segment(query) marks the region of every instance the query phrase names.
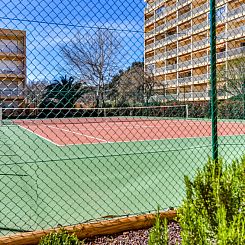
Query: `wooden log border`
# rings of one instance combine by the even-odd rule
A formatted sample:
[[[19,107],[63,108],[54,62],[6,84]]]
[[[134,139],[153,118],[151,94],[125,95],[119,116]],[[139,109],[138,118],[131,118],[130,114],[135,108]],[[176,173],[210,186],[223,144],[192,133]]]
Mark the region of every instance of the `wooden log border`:
[[[146,229],[152,227],[155,221],[155,214],[151,213],[152,214],[146,214],[137,216],[133,216],[100,221],[92,223],[79,224],[74,226],[67,226],[63,228],[70,233],[75,233],[80,240],[97,236],[108,235],[114,234],[122,232],[131,230]],[[7,236],[0,237],[0,244],[15,245],[36,245],[44,235],[48,234],[48,233],[60,230],[62,228],[55,228],[51,229],[29,232],[19,233]],[[166,218],[170,220],[177,216],[177,210],[168,210],[170,211],[160,212],[160,218]]]

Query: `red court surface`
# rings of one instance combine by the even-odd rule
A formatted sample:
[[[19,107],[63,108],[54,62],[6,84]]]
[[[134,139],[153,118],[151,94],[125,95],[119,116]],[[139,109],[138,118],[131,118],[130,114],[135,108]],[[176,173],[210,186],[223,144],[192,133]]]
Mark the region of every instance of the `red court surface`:
[[[211,122],[207,121],[189,120],[153,120],[147,119],[123,120],[119,118],[107,119],[90,121],[90,122],[85,119],[79,119],[73,118],[71,119],[58,119],[54,120],[50,119],[40,120],[16,120],[15,123],[25,129],[54,144],[61,146],[79,144],[93,144],[102,143],[127,142],[153,140],[168,139],[183,138],[206,137],[211,136]],[[245,124],[233,122],[218,122],[218,136],[224,136],[241,135],[245,134]]]

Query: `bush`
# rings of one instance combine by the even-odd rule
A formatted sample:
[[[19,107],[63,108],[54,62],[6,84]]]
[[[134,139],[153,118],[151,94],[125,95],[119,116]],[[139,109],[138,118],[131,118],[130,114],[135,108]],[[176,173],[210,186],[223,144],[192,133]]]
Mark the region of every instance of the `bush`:
[[[245,180],[244,176],[245,172],[245,157],[243,157],[240,162],[235,161],[230,165],[225,165],[222,160],[215,162],[209,161],[201,171],[200,169],[192,182],[188,177],[185,177],[186,193],[186,197],[181,207],[178,212],[178,217],[182,231],[182,245],[197,245],[201,244],[206,245],[211,244],[226,245],[231,244],[236,245],[245,244]]]
[[[70,235],[67,231],[63,230],[62,230],[58,232],[52,232],[49,234],[41,238],[39,245],[80,245],[82,244],[78,239],[76,235],[72,234]]]
[[[168,234],[167,219],[161,220],[160,217],[159,211],[159,207],[158,207],[155,224],[151,230],[150,229],[148,244],[151,245],[167,245],[168,243]]]

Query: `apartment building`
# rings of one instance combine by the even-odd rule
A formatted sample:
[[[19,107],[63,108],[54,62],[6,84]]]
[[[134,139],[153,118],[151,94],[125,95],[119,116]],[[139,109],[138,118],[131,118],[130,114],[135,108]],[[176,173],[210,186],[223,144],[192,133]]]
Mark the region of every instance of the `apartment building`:
[[[24,95],[24,90],[26,82],[26,35],[25,31],[5,29],[0,29],[0,107],[6,108],[7,107],[23,107],[25,98]]]
[[[209,4],[209,0],[146,0],[147,4],[145,11],[145,48],[144,52],[145,64],[145,69],[153,72],[158,85],[155,88],[164,99],[174,99],[187,101],[208,100],[210,88],[209,82],[210,66],[210,45]],[[217,8],[216,18],[217,22],[217,69],[222,69],[227,64],[228,60],[237,58],[242,56],[245,57],[245,0],[216,0]],[[218,99],[225,99],[230,95],[226,92],[218,91]],[[220,81],[216,86],[220,87],[223,85]]]

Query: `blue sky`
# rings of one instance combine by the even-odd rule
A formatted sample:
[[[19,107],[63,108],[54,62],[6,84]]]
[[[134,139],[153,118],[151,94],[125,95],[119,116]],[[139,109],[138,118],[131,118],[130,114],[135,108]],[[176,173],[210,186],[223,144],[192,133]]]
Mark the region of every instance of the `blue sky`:
[[[1,0],[0,5],[0,28],[20,29],[27,31],[27,76],[29,81],[34,80],[40,80],[44,79],[50,81],[64,74],[65,65],[60,50],[60,45],[68,43],[74,36],[79,31],[83,33],[96,31],[96,27],[103,27],[115,29],[122,40],[121,46],[120,67],[124,68],[130,65],[134,61],[138,61],[143,59],[143,14],[145,4],[143,0],[48,0]]]

